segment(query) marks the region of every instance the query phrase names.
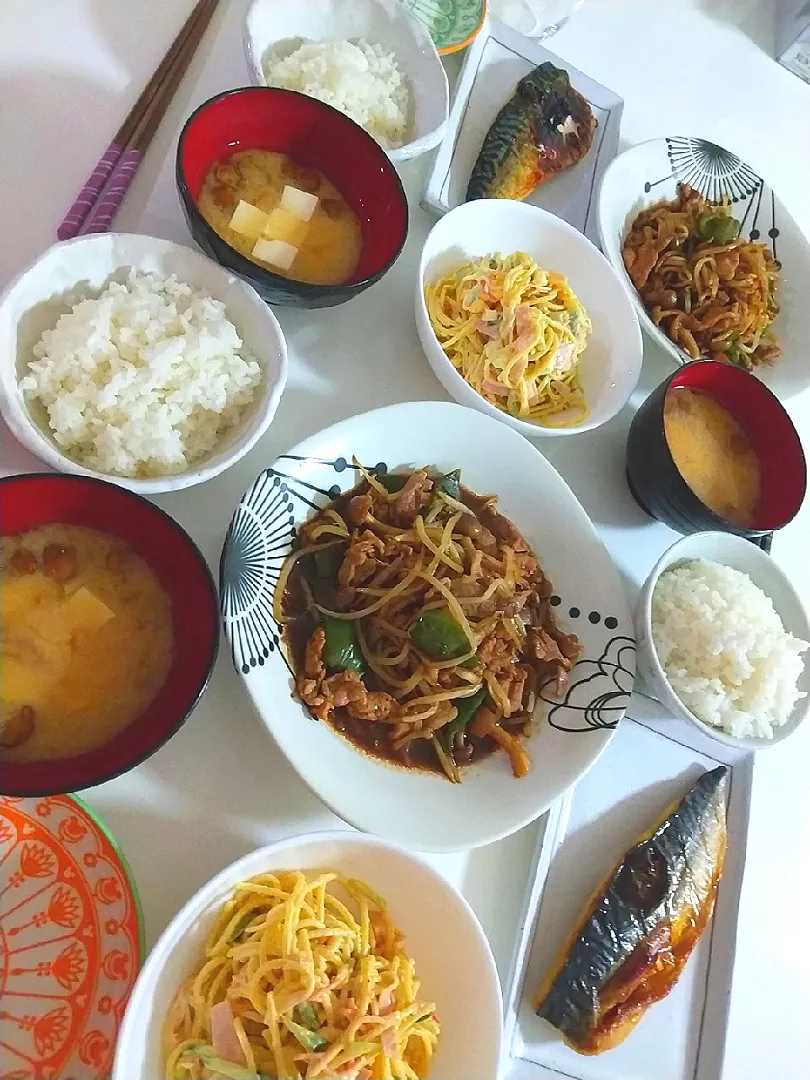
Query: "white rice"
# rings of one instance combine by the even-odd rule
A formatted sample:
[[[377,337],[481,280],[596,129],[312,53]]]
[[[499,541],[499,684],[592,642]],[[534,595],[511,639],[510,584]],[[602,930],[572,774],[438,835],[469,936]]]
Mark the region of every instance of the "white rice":
[[[409,94],[407,83],[397,64],[395,54],[361,38],[354,42],[343,40],[319,43],[307,42],[285,57],[280,57],[271,49],[263,59],[263,69],[267,85],[301,92],[332,106],[344,113],[366,130],[385,149],[391,149],[402,145],[406,140]]]
[[[112,280],[98,297],[83,299],[60,317],[55,327],[43,333],[20,385],[30,405],[38,403],[45,408],[53,436],[61,451],[77,462],[100,473],[130,477],[155,477],[183,472],[214,450],[220,438],[238,423],[261,381],[261,367],[245,347],[222,302],[177,280],[132,270],[123,284]]]
[[[685,706],[698,718],[739,738],[772,738],[774,728],[785,724],[798,700],[806,695],[796,689],[804,664],[801,654],[810,646],[786,631],[770,599],[746,574],[711,561],[700,559],[680,564],[662,573],[652,597],[652,636],[659,660],[674,690]]]

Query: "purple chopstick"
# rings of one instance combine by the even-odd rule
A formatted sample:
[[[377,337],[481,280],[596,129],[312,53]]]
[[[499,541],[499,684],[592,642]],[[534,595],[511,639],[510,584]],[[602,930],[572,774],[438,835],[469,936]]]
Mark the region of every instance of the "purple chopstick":
[[[99,196],[121,157],[123,150],[116,142],[112,142],[98,163],[58,228],[56,236],[60,240],[66,240],[76,236],[81,229],[87,215]]]
[[[197,0],[169,49],[154,72],[57,230],[58,240],[68,240],[83,231],[98,233],[109,229],[140,162],[166,111],[206,31],[220,0]]]
[[[123,152],[120,157],[101,200],[90,217],[84,231],[88,233],[106,232],[110,227],[139,166],[142,156],[141,151],[133,148]]]

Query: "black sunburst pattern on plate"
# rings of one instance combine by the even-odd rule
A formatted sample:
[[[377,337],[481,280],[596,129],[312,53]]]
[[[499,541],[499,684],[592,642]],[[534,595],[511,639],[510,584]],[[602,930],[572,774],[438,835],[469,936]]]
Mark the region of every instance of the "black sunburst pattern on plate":
[[[257,666],[262,666],[271,654],[278,649],[280,640],[279,629],[272,615],[273,596],[283,562],[289,552],[295,532],[292,500],[288,487],[271,469],[261,474],[238,506],[228,530],[220,564],[220,593],[222,614],[235,665],[245,674]]]
[[[671,170],[668,174],[645,183],[645,192],[649,193],[660,184],[672,179],[689,184],[711,202],[718,203],[727,198],[734,206],[734,215],[741,223],[741,235],[746,235],[753,241],[770,241],[774,257],[777,257],[776,246],[779,230],[776,221],[775,198],[772,191],[756,173],[738,156],[707,140],[684,137],[667,137],[665,141]]]
[[[610,635],[597,659],[581,658],[575,666],[563,699],[552,696],[549,683],[539,697],[550,706],[547,718],[549,724],[558,730],[575,733],[615,728],[629,704],[633,689],[635,664],[628,666],[629,659],[635,657],[635,641],[633,637],[620,633]],[[597,611],[583,612],[580,608],[572,607],[567,610],[568,618],[573,621],[585,616],[592,625],[602,624],[609,632],[618,629],[618,619],[610,616],[604,618]],[[561,602],[559,597],[555,596],[551,598],[552,606],[558,607]]]
[[[273,599],[283,563],[290,553],[297,530],[296,523],[357,483],[355,467],[344,456],[329,461],[285,454],[269,469],[262,473],[243,497],[231,521],[220,558],[220,605],[226,633],[230,644],[234,665],[244,674],[264,665],[271,655],[278,654],[293,675],[284,650],[280,647],[281,633],[273,614]],[[285,460],[294,465],[305,463],[332,470],[344,481],[323,487],[290,473],[284,465]],[[386,463],[378,462],[368,470],[383,475],[388,471]],[[303,513],[295,504],[296,500],[304,505]]]

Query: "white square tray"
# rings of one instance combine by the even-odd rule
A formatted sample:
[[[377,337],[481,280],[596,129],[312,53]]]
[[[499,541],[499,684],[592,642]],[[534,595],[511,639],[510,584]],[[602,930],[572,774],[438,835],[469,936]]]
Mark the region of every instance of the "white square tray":
[[[505,1050],[523,1076],[529,1063],[576,1080],[717,1080],[724,1054],[729,994],[737,929],[737,909],[742,881],[749,812],[753,755],[726,749],[680,721],[649,719],[639,722],[626,718],[601,758],[577,786],[551,809],[531,871],[511,969],[504,988]],[[588,899],[624,853],[673,801],[684,795],[702,772],[720,764],[732,765],[728,807],[728,848],[714,916],[669,997],[651,1008],[621,1046],[595,1057],[583,1056],[568,1048],[554,1029],[534,1014],[531,1002],[544,975]]]
[[[596,243],[596,196],[603,172],[617,152],[623,101],[616,94],[597,83],[535,41],[516,32],[491,18],[469,48],[459,77],[444,139],[436,156],[423,199],[423,207],[443,214],[463,202],[469,177],[485,136],[498,112],[512,95],[519,79],[546,60],[568,72],[573,86],[587,99],[598,121],[592,146],[581,162],[538,187],[526,200],[563,218]]]

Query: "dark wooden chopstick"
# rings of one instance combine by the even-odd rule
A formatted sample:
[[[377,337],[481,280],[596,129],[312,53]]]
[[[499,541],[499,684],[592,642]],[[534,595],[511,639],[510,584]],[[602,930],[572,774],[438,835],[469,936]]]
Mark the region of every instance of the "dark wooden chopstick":
[[[91,231],[104,231],[109,227],[140,162],[142,155],[152,138],[209,24],[219,0],[197,0],[196,4],[162,60],[101,158],[57,230],[57,238],[63,241],[80,233],[88,218],[95,219],[102,204],[107,204],[115,189],[116,203],[105,206],[105,217],[100,217]]]

